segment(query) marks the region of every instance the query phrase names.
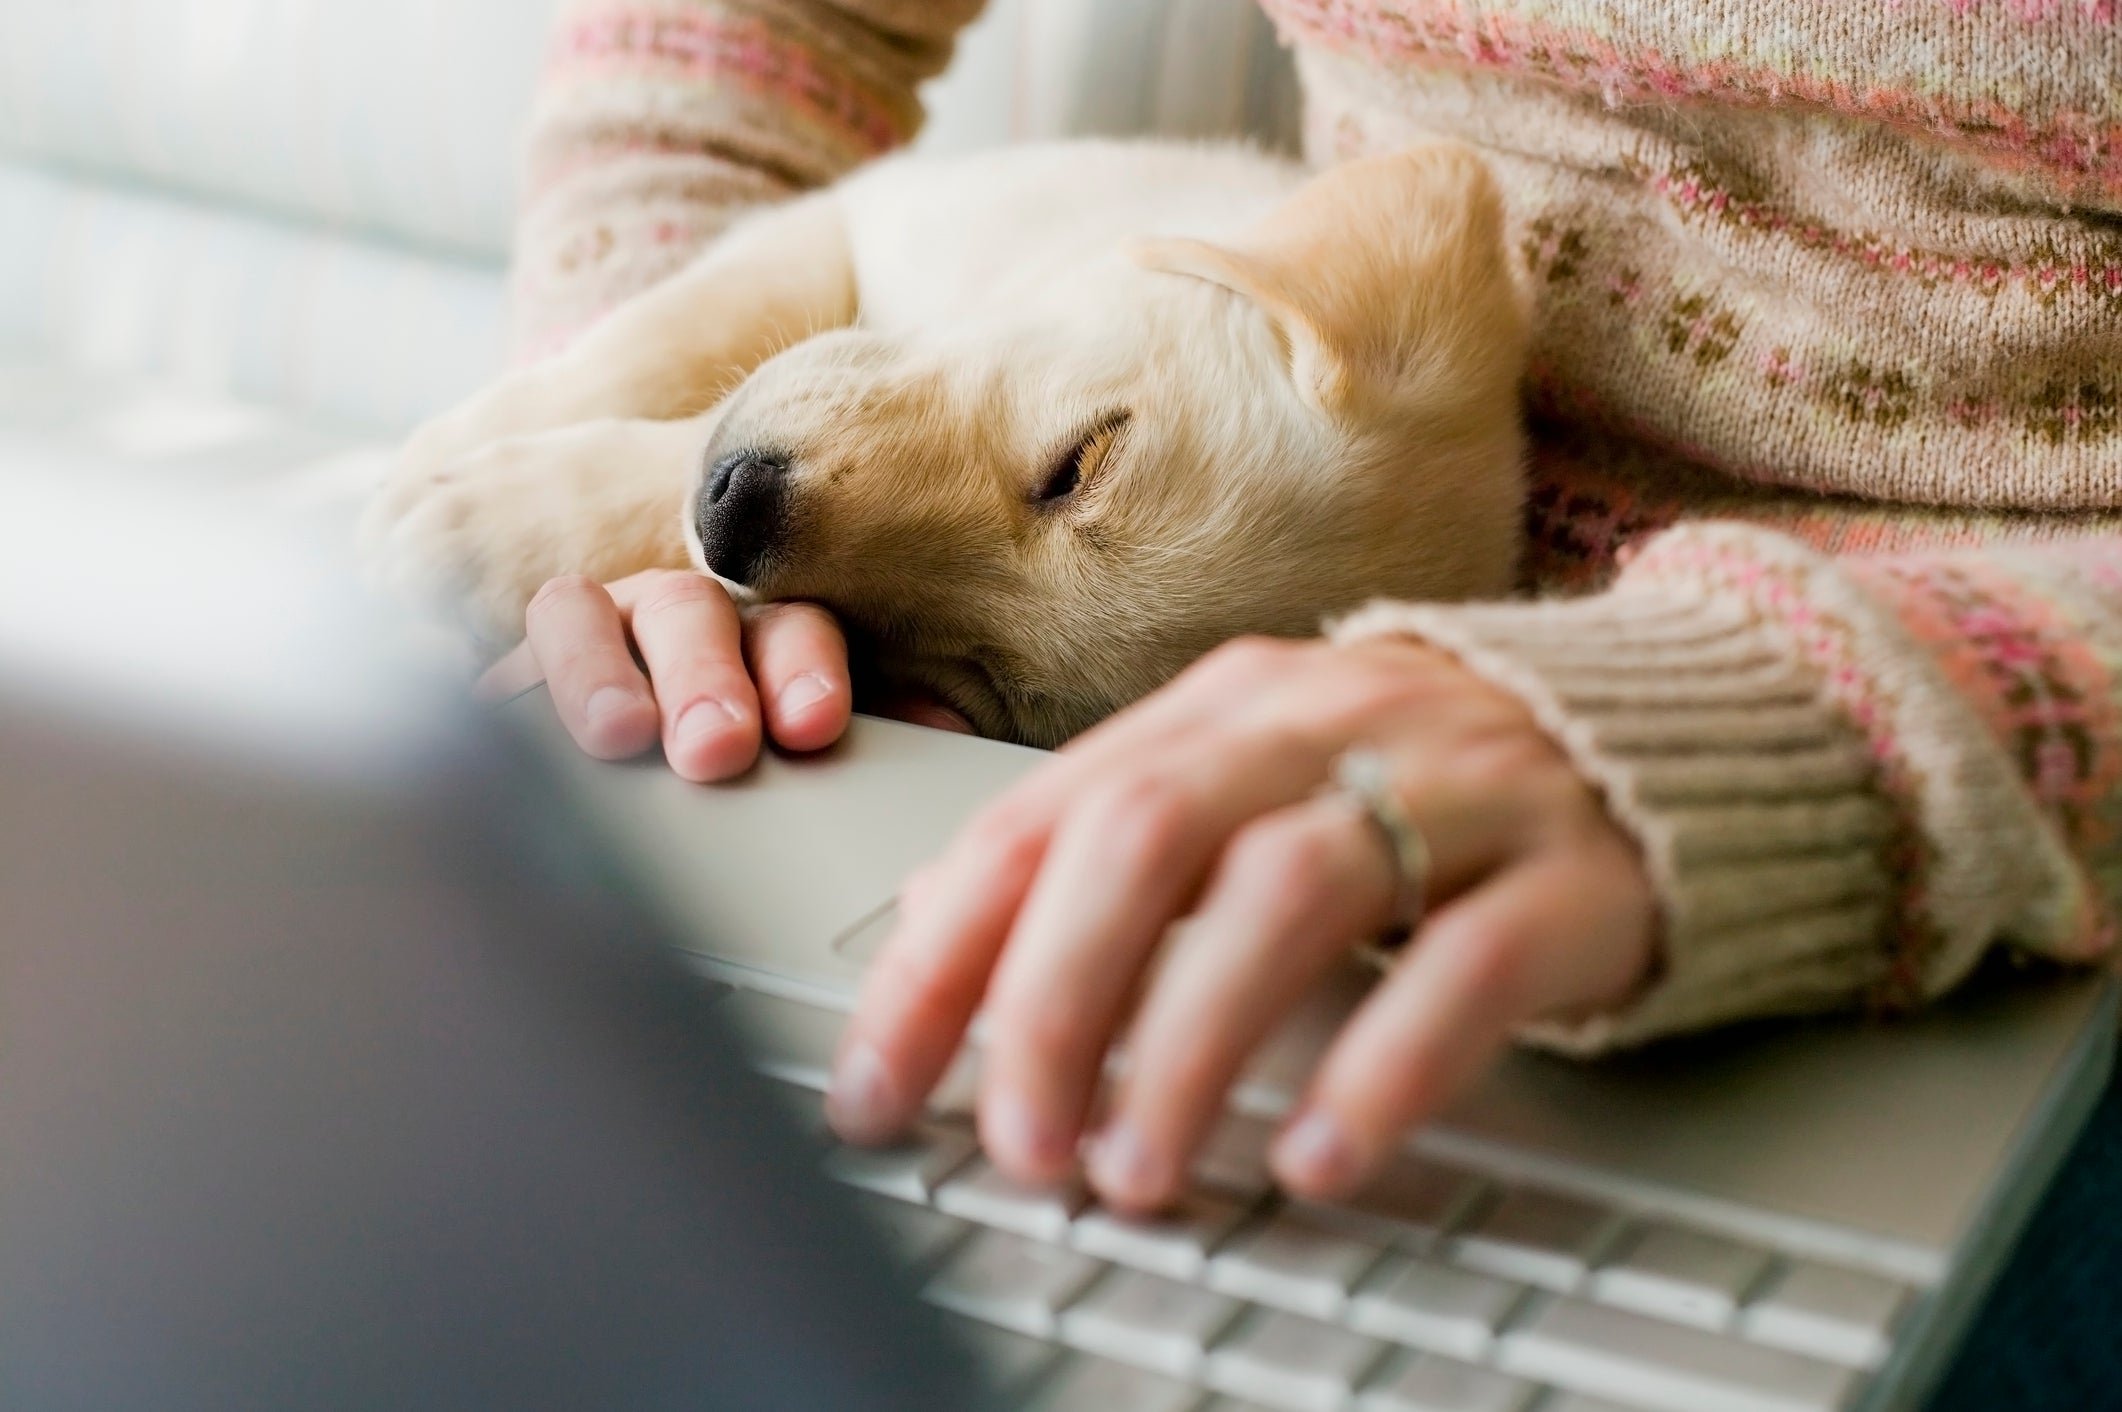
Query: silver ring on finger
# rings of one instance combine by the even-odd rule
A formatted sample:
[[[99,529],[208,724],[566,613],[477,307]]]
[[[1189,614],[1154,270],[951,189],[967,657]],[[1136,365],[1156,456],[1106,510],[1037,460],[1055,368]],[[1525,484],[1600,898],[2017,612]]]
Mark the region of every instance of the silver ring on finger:
[[[1332,792],[1356,806],[1385,847],[1394,875],[1394,895],[1387,921],[1365,954],[1380,965],[1390,960],[1390,952],[1405,943],[1421,923],[1432,869],[1432,854],[1427,840],[1393,792],[1391,763],[1379,750],[1356,746],[1340,754],[1332,764]]]

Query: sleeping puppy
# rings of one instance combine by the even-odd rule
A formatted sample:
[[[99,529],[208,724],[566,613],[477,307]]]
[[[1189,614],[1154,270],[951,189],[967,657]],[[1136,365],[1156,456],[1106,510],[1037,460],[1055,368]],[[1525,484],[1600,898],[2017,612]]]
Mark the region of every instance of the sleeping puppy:
[[[525,603],[546,578],[575,571],[606,580],[689,561],[756,599],[811,599],[834,610],[887,679],[942,696],[986,735],[1053,745],[1155,688],[1218,643],[1243,634],[1303,635],[1366,598],[1447,599],[1500,594],[1512,583],[1520,534],[1522,436],[1516,403],[1528,322],[1504,255],[1500,202],[1483,165],[1468,149],[1438,143],[1316,174],[1246,149],[1074,142],[948,160],[900,158],[738,225],[679,275],[613,312],[562,356],[508,378],[413,437],[364,525],[372,560],[400,588],[447,599],[491,640],[519,637]]]

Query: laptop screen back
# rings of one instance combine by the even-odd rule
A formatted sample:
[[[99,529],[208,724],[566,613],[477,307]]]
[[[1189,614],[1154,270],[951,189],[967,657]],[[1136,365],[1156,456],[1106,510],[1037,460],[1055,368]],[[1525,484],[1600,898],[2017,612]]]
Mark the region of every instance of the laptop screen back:
[[[703,984],[678,967],[533,770],[465,720],[422,708],[314,721],[307,754],[158,728],[154,680],[115,707],[108,681],[80,699],[57,689],[0,636],[0,1404],[13,1409],[657,1408],[918,1412],[977,1405],[970,1373],[784,1124],[785,1114],[732,1057]],[[281,712],[283,745],[303,724]]]

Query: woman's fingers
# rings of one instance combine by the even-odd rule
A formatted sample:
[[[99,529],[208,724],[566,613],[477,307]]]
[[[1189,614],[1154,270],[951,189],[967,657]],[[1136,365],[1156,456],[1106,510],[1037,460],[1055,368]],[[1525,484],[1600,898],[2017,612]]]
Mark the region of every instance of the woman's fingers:
[[[1324,645],[1249,640],[1219,650],[1168,687],[1094,730],[1036,770],[967,825],[933,867],[927,906],[906,905],[863,990],[836,1075],[832,1108],[841,1135],[857,1141],[884,1139],[910,1119],[955,1052],[992,979],[994,1036],[986,1057],[982,1122],[996,1159],[1015,1175],[1031,1176],[1067,1162],[1122,1006],[1147,956],[1230,835],[1255,814],[1280,807],[1316,785],[1366,700],[1383,710],[1375,664],[1340,660]],[[1285,697],[1301,684],[1334,706],[1334,723],[1325,726]],[[1207,784],[1176,788],[1173,759],[1201,754]],[[1065,820],[1081,817],[1076,846],[1057,848]],[[1003,955],[1013,958],[1002,975],[991,975]],[[1219,743],[1202,749],[1205,731]]]
[[[664,747],[670,765],[681,777],[700,783],[740,774],[754,763],[761,743],[760,701],[745,663],[740,613],[724,588],[712,579],[687,571],[662,571],[632,579],[632,634],[653,683],[661,712]]]
[[[977,815],[921,874],[922,887],[902,895],[897,926],[870,966],[836,1061],[826,1108],[837,1132],[850,1142],[883,1142],[903,1129],[951,1062],[988,988],[998,958],[1043,865],[1081,765],[1055,756]]]
[[[896,926],[865,974],[852,1019],[842,1036],[827,1094],[826,1112],[839,1137],[859,1144],[885,1141],[903,1131],[953,1060],[987,989],[997,956],[1047,852],[1056,811],[1041,790],[1042,777],[1069,766],[1056,756],[979,812],[900,895]]]
[[[1291,1192],[1312,1199],[1339,1199],[1361,1186],[1413,1125],[1433,1115],[1491,1062],[1516,1025],[1547,1014],[1621,1000],[1646,968],[1651,932],[1650,903],[1627,856],[1607,857],[1606,850],[1627,848],[1615,838],[1568,850],[1543,850],[1451,903],[1428,922],[1405,955],[1340,1033],[1312,1078],[1306,1098],[1271,1152],[1275,1176]]]
[[[1128,1036],[1128,1070],[1112,1123],[1101,1137],[1091,1176],[1108,1199],[1127,1207],[1149,1207],[1177,1193],[1187,1159],[1221,1114],[1228,1089],[1248,1056],[1334,958],[1377,935],[1386,925],[1400,885],[1392,846],[1360,801],[1337,792],[1272,812],[1237,832]],[[1466,878],[1488,874],[1513,850],[1518,816],[1495,792],[1436,769],[1419,752],[1396,761],[1400,778],[1429,777],[1433,785],[1395,791],[1430,847],[1429,900],[1433,903]]]
[[[980,1116],[983,1140],[996,1164],[1022,1181],[1053,1180],[1071,1169],[1106,1055],[1145,965],[1175,918],[1186,911],[1225,841],[1246,822],[1308,793],[1324,768],[1324,758],[1270,736],[1226,737],[1199,738],[1177,758],[1170,748],[1085,791],[1062,820],[1013,929],[987,998],[992,1032],[984,1058]]]
[[[629,650],[626,626],[614,598],[605,588],[584,576],[556,578],[542,587],[526,609],[526,645],[535,668],[548,681],[558,716],[574,740],[586,753],[601,759],[628,759],[650,748],[657,736],[656,698]]]
[[[527,640],[488,669],[475,688],[484,700],[503,700],[548,680],[562,719],[583,749],[603,759],[640,754],[661,734],[674,770],[695,781],[726,778],[749,767],[758,752],[761,707],[773,738],[794,751],[822,750],[845,733],[853,705],[846,641],[832,615],[812,604],[772,604],[744,622],[723,588],[713,580],[687,571],[657,569],[601,586],[579,576],[556,579],[539,592],[526,615]],[[649,671],[645,678],[633,656],[636,646]]]
[[[1224,651],[1050,760],[969,824],[902,903],[900,926],[872,967],[836,1067],[829,1110],[843,1137],[874,1142],[901,1129],[951,1061],[984,998],[989,1016],[981,1099],[981,1134],[997,1165],[1021,1180],[1060,1176],[1071,1165],[1109,1048],[1175,915],[1196,913],[1149,986],[1112,1122],[1092,1147],[1092,1178],[1110,1201],[1138,1209],[1172,1196],[1246,1055],[1332,958],[1385,923],[1395,883],[1391,848],[1374,821],[1347,798],[1301,802],[1350,741],[1367,741],[1393,761],[1393,790],[1430,842],[1436,921],[1333,1052],[1305,1112],[1277,1144],[1279,1172],[1300,1192],[1340,1192],[1366,1174],[1402,1130],[1465,1080],[1517,1022],[1557,1006],[1614,1000],[1647,966],[1651,917],[1640,865],[1570,766],[1514,700],[1425,651],[1346,652],[1318,645],[1252,643]]]
[[[1380,925],[1392,902],[1395,878],[1368,821],[1341,799],[1323,798],[1283,808],[1250,825],[1226,848],[1201,907],[1182,924],[1129,1034],[1127,1074],[1113,1114],[1092,1145],[1088,1174],[1106,1200],[1125,1209],[1151,1210],[1178,1194],[1185,1184],[1188,1158],[1221,1110],[1225,1094],[1251,1051],[1334,959]]]
[[[837,622],[824,609],[806,602],[775,603],[755,611],[744,623],[746,654],[771,736],[788,749],[800,751],[820,750],[836,741],[847,729],[852,709],[852,689],[846,640]]]
[[[961,842],[949,858],[921,871],[919,885],[902,891],[897,925],[865,974],[854,1016],[842,1036],[826,1098],[827,1116],[841,1138],[856,1143],[882,1143],[904,1130],[953,1059],[979,1005],[1007,929],[1044,851],[1044,832],[995,829],[969,845]]]
[[[854,1142],[883,1142],[903,1129],[951,1062],[988,987],[997,957],[1046,857],[1057,823],[1087,784],[1117,760],[1152,758],[1212,717],[1214,702],[1196,693],[1173,700],[1165,692],[1121,715],[1148,714],[1152,725],[1127,733],[1131,748],[1056,754],[976,815],[926,870],[921,905],[903,897],[897,926],[872,964],[841,1047],[828,1097],[828,1112],[839,1135]]]

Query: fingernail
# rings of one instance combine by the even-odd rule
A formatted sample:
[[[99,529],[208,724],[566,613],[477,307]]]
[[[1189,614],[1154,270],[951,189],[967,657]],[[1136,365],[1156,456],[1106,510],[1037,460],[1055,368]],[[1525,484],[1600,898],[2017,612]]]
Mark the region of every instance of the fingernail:
[[[827,1089],[826,1109],[829,1122],[840,1135],[854,1141],[874,1141],[889,1136],[896,1120],[894,1085],[880,1053],[871,1045],[859,1043],[851,1047],[836,1064]]]
[[[1165,1166],[1131,1121],[1121,1120],[1098,1135],[1091,1146],[1088,1165],[1093,1184],[1110,1199],[1133,1203],[1145,1203],[1164,1196]]]
[[[1303,1188],[1308,1194],[1337,1194],[1359,1174],[1356,1150],[1337,1120],[1324,1110],[1314,1109],[1305,1112],[1283,1132],[1272,1148],[1271,1164],[1286,1184]]]
[[[1043,1172],[1054,1166],[1062,1157],[1052,1131],[1044,1124],[1027,1101],[1018,1095],[1006,1094],[983,1107],[981,1128],[984,1144],[1005,1162]]]
[[[725,703],[717,700],[703,700],[688,708],[680,718],[675,731],[675,744],[682,749],[693,747],[727,731],[738,721],[737,713]]]
[[[601,725],[623,713],[632,711],[640,705],[640,699],[636,694],[618,686],[608,686],[594,691],[585,704],[585,715],[590,725]]]
[[[814,673],[807,673],[794,679],[783,688],[778,697],[778,704],[783,717],[793,717],[832,695],[832,687],[825,679]]]

